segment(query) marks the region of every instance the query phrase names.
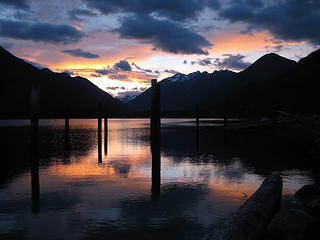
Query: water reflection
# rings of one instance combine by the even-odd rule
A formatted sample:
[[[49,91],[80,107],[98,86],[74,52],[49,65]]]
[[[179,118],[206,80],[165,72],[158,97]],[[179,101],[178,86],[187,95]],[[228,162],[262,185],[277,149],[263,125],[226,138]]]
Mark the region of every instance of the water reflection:
[[[150,136],[149,120],[129,119],[108,119],[108,132],[104,132],[104,154],[100,163],[98,147],[99,143],[97,120],[70,120],[67,142],[64,121],[46,122],[39,130],[39,154],[33,155],[28,143],[30,134],[29,128],[21,127],[0,127],[1,136],[0,143],[3,158],[8,159],[0,170],[0,239],[147,239],[189,239],[200,238],[216,223],[239,206],[246,198],[245,194],[250,196],[257,188],[266,174],[276,172],[285,177],[284,192],[289,193],[310,181],[311,174],[307,166],[299,161],[304,157],[302,141],[296,142],[294,137],[283,133],[261,133],[246,131],[226,131],[209,126],[201,126],[199,131],[195,131],[194,123],[189,120],[182,120],[182,124],[173,120],[164,120],[160,139],[156,140]],[[29,165],[29,158],[33,164]]]
[[[150,136],[151,140],[150,145],[151,145],[152,165],[152,184],[151,191],[152,195],[151,196],[153,200],[155,200],[160,196],[161,180],[161,158],[160,154],[161,150],[161,130],[159,126],[158,127],[152,128],[151,127],[151,132]]]

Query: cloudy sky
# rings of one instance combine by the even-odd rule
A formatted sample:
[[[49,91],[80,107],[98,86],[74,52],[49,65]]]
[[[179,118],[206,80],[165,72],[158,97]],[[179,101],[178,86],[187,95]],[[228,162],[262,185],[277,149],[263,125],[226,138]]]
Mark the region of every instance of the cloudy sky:
[[[269,52],[275,52],[291,59],[298,60],[320,46],[320,0],[170,0],[0,0],[0,45],[19,57],[39,67],[47,67],[54,71],[67,72],[73,76],[80,75],[87,78],[104,90],[116,96],[122,96],[147,89],[152,78],[162,79],[178,72],[187,74],[198,70],[212,72],[217,69],[242,70],[261,56]]]

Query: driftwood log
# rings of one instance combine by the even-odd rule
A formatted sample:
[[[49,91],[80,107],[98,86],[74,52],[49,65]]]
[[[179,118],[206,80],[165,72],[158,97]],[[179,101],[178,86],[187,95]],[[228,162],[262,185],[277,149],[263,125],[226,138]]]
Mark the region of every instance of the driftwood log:
[[[282,178],[277,175],[273,175],[266,178],[256,192],[235,212],[230,215],[221,226],[214,230],[215,231],[204,239],[208,240],[252,240],[259,239],[264,233],[273,216],[280,210],[282,191]]]

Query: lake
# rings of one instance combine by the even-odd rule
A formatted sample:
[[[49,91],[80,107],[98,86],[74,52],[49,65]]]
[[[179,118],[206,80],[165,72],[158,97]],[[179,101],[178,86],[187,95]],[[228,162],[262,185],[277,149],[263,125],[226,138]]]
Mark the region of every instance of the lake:
[[[99,162],[98,153],[97,120],[78,120],[70,120],[69,138],[65,139],[64,120],[41,120],[39,134],[39,152],[37,156],[30,152],[30,129],[28,121],[1,121],[0,134],[1,165],[0,190],[0,239],[166,239],[200,239],[240,206],[259,186],[267,175],[273,173],[281,174],[284,181],[283,194],[292,194],[303,185],[312,182],[311,167],[304,161],[308,143],[301,140],[297,133],[285,132],[276,129],[254,130],[225,130],[215,123],[206,120],[196,132],[194,119],[162,119],[161,138],[161,147],[152,154],[150,142],[149,119],[109,119],[107,136],[103,130],[102,143],[102,158]],[[161,159],[161,169],[156,169],[160,175],[155,174],[152,178],[152,158]],[[30,164],[38,161],[39,165]]]

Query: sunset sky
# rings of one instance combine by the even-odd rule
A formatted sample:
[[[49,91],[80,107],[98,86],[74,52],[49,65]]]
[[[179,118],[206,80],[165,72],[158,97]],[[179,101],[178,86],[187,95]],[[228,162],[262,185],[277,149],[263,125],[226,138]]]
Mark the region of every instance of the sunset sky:
[[[66,72],[74,76],[79,75],[87,78],[104,90],[118,97],[143,91],[150,86],[150,79],[155,78],[159,80],[179,72],[187,74],[198,70],[212,72],[217,69],[229,69],[235,71],[240,71],[266,53],[274,52],[297,61],[320,46],[320,0],[314,0],[208,0],[0,0],[0,45],[19,57],[29,61],[39,67],[46,67],[58,72]]]

